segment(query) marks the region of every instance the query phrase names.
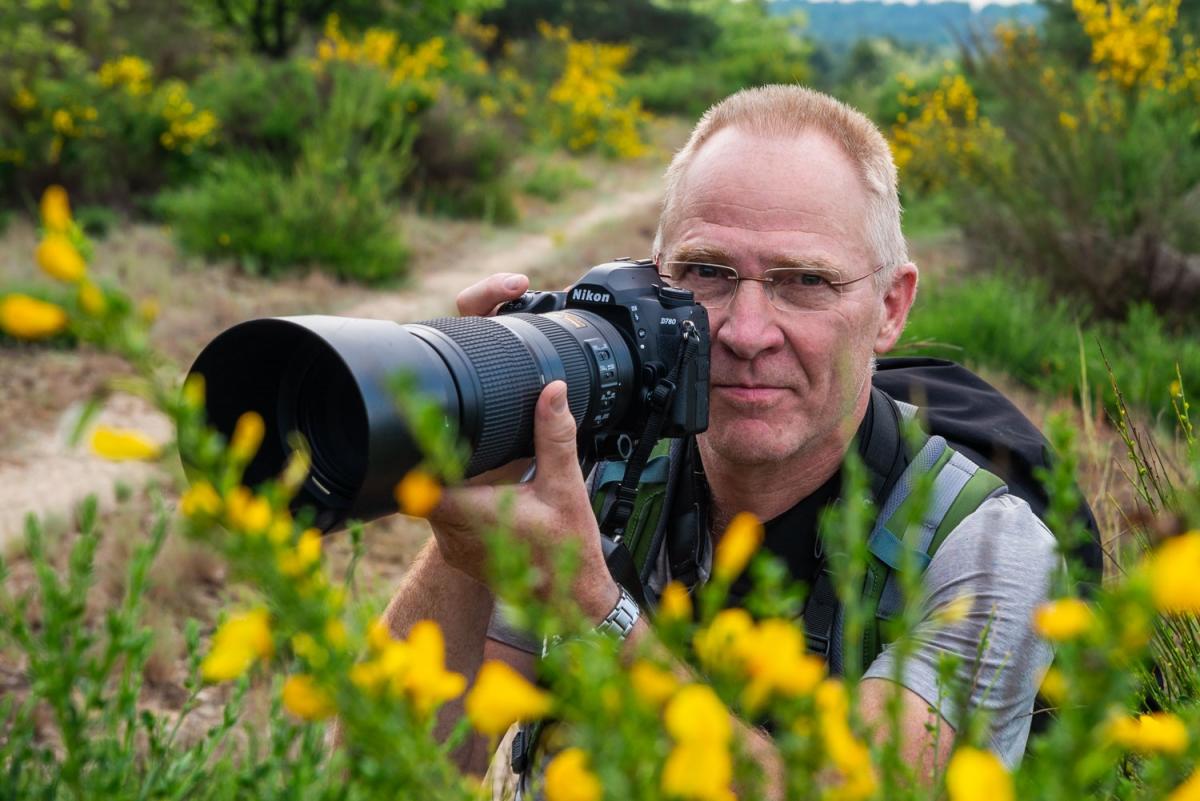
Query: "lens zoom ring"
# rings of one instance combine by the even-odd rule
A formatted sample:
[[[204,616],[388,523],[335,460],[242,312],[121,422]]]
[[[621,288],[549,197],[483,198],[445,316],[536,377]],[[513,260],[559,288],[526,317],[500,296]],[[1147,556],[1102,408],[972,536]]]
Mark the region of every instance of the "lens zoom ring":
[[[483,419],[473,453],[467,467],[467,476],[507,463],[519,455],[522,445],[532,441],[533,406],[542,388],[540,373],[533,357],[513,332],[496,322],[481,318],[443,318],[425,321],[425,325],[441,330],[460,346],[475,369],[482,389]]]
[[[568,404],[577,421],[581,421],[586,413],[592,387],[591,373],[587,356],[581,343],[557,322],[542,315],[526,314],[513,315],[528,322],[541,331],[549,340],[557,352],[562,362],[568,387]]]

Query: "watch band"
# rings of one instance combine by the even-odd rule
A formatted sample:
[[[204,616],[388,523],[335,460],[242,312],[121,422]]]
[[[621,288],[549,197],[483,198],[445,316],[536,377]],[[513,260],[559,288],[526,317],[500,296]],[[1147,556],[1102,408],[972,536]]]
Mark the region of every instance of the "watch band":
[[[641,615],[641,610],[629,592],[624,587],[620,587],[620,596],[614,607],[604,619],[597,625],[596,631],[613,636],[622,641],[628,637]]]

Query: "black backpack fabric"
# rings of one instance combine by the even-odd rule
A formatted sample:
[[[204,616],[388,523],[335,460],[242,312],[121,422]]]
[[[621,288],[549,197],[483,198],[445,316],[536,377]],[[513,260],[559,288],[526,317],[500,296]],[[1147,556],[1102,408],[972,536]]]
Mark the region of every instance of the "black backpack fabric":
[[[1050,502],[1045,489],[1035,475],[1035,468],[1049,468],[1053,458],[1048,443],[1037,427],[999,391],[981,378],[957,363],[936,358],[904,357],[879,359],[872,384],[893,398],[920,406],[930,433],[944,437],[953,448],[1006,481],[1010,492],[1026,501],[1037,516],[1044,517]],[[1082,500],[1075,515],[1091,536],[1071,554],[1087,568],[1091,580],[1098,583],[1102,570],[1102,552],[1096,520],[1086,500]]]

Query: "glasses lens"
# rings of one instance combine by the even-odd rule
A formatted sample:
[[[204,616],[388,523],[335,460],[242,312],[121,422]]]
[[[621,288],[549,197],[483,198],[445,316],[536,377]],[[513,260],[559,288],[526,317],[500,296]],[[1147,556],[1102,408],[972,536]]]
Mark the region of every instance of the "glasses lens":
[[[839,296],[838,291],[824,275],[803,270],[782,269],[766,271],[765,275],[772,283],[775,305],[783,310],[798,311],[823,311],[836,305]]]
[[[732,268],[716,265],[688,262],[666,262],[666,269],[670,279],[675,285],[693,292],[696,301],[706,306],[720,307],[730,298],[737,284],[737,273]]]

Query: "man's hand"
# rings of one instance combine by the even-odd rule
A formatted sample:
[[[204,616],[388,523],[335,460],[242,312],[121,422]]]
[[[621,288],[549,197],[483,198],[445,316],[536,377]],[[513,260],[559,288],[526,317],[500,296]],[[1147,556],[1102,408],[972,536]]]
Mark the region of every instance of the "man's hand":
[[[480,534],[496,524],[507,524],[515,534],[532,545],[534,563],[547,576],[551,575],[555,552],[573,542],[581,556],[572,592],[585,613],[599,620],[615,605],[619,592],[604,562],[598,530],[578,460],[576,423],[567,405],[567,386],[560,380],[546,385],[535,407],[534,446],[537,469],[533,481],[513,486],[527,463],[503,467],[472,479],[467,486],[446,489],[441,502],[429,517],[441,556],[448,564],[481,583],[486,583],[487,548]],[[458,313],[465,315],[490,316],[500,304],[521,296],[530,283],[524,275],[497,274],[466,289],[457,298]],[[500,516],[507,492],[515,496],[504,520]]]
[[[580,553],[580,565],[572,590],[583,611],[599,620],[615,605],[619,592],[604,563],[598,526],[593,515],[577,454],[575,421],[567,405],[567,387],[563,381],[553,381],[542,391],[535,408],[534,445],[537,468],[535,478],[526,484],[470,486],[448,489],[430,518],[441,554],[448,564],[479,581],[486,582],[487,549],[479,533],[497,524],[508,524],[512,531],[532,546],[534,564],[548,577],[553,569],[554,552],[572,543]],[[507,492],[514,496],[504,519],[500,514]]]

